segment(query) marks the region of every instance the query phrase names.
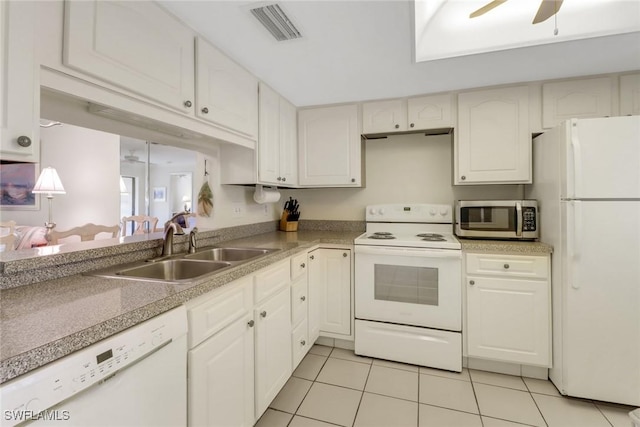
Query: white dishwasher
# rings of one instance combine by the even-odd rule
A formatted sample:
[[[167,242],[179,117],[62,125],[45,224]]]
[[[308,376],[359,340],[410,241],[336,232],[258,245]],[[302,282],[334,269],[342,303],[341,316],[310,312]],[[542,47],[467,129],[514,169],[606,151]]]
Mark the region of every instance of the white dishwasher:
[[[187,422],[186,343],[187,321],[185,307],[179,307],[36,370],[8,382],[0,386],[0,403],[2,410],[1,426],[12,426],[22,423],[26,425],[93,426],[185,426]]]

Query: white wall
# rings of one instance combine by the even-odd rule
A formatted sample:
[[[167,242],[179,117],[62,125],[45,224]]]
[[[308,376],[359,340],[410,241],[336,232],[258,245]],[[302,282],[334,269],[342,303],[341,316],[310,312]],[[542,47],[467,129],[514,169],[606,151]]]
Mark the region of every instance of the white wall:
[[[54,195],[53,204],[53,220],[57,225],[56,230],[64,230],[91,222],[96,224],[109,225],[119,224],[119,207],[120,203],[119,182],[119,136],[66,124],[49,128],[41,128],[41,168],[51,166],[56,169],[66,191],[65,195]],[[2,220],[15,220],[18,225],[26,225],[41,226],[48,220],[48,201],[45,195],[41,195],[40,209],[36,211],[2,211]]]
[[[391,203],[424,203],[453,204],[456,199],[511,198],[522,198],[523,188],[517,185],[452,186],[452,135],[425,136],[424,134],[390,136],[386,139],[371,140],[365,141],[366,171],[366,188],[302,189],[283,191],[283,200],[290,196],[298,199],[301,211],[301,219],[336,220],[365,220],[365,207],[370,204]],[[281,211],[283,202],[277,207]]]

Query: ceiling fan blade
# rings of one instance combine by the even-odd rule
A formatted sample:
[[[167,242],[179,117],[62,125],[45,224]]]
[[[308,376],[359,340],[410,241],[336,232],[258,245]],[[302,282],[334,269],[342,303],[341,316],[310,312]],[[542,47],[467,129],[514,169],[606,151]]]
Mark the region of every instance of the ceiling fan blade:
[[[537,24],[542,22],[546,20],[556,14],[559,10],[564,0],[542,0],[539,8],[531,24]]]
[[[498,6],[506,2],[508,0],[494,0],[473,12],[469,15],[469,18],[472,18],[480,16],[488,12]]]

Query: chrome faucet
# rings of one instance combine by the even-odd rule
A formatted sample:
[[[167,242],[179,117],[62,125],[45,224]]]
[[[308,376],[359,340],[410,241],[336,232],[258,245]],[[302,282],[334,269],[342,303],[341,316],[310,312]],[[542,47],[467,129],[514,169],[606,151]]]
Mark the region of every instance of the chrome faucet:
[[[189,234],[189,244],[188,253],[191,254],[195,253],[197,246],[196,235],[198,231],[198,227],[193,227]]]
[[[170,256],[173,254],[173,235],[184,235],[184,231],[180,225],[173,221],[177,218],[182,215],[188,215],[188,212],[181,212],[176,214],[164,224],[164,235],[162,252],[160,258]]]

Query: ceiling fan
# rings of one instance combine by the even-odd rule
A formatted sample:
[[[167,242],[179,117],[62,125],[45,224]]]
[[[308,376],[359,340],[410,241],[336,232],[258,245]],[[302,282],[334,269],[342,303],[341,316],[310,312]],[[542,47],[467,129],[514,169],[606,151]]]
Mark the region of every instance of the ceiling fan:
[[[564,0],[541,0],[540,6],[531,24],[537,24],[542,22],[555,15],[559,10]],[[508,0],[493,0],[470,14],[469,17],[474,18],[483,15],[496,7],[506,2]]]
[[[124,160],[125,160],[131,163],[145,163],[145,162],[140,160],[140,159],[135,153],[136,150],[129,150],[129,152],[130,154],[124,156]]]

